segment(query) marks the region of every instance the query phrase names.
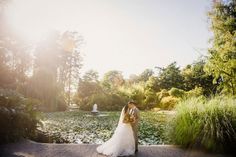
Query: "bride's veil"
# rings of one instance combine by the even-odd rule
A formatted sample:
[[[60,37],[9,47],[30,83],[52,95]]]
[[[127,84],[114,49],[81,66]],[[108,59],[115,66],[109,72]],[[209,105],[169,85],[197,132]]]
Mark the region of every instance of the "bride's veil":
[[[124,115],[124,108],[126,107],[123,107],[123,108],[120,115],[118,126],[123,123]]]

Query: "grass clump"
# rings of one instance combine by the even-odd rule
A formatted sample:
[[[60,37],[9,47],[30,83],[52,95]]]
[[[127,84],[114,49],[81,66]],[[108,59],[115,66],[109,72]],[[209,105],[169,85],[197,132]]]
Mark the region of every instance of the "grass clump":
[[[178,104],[176,108],[177,112],[173,119],[170,123],[170,137],[172,141],[176,144],[186,147],[195,148],[203,148],[203,149],[215,152],[225,152],[234,151],[236,147],[236,99],[232,98],[220,97],[216,97],[208,100],[201,98],[192,98],[184,101]]]

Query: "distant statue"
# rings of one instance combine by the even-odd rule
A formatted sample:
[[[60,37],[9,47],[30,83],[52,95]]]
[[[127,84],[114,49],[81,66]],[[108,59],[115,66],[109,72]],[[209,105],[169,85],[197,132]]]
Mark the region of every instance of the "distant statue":
[[[98,114],[99,113],[97,109],[97,104],[95,104],[94,103],[93,108],[91,112],[93,114]]]

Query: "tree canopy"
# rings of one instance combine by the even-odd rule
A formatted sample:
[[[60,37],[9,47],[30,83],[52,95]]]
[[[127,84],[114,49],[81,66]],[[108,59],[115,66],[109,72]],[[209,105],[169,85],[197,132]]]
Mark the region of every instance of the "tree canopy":
[[[211,21],[211,29],[213,33],[212,46],[209,50],[209,56],[208,61],[205,67],[206,71],[214,76],[214,83],[221,85],[217,88],[223,93],[228,93],[234,95],[236,94],[236,39],[235,41],[236,35],[236,0],[230,0],[223,2],[218,2],[214,4],[212,10],[209,14]]]

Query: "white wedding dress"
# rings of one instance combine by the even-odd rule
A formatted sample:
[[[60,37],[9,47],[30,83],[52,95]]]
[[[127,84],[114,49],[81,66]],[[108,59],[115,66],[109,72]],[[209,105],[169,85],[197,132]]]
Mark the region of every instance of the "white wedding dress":
[[[131,125],[127,123],[123,123],[124,113],[124,108],[123,108],[121,113],[118,125],[112,137],[107,141],[103,144],[98,147],[97,148],[97,152],[102,154],[114,157],[121,156],[126,156],[133,155],[135,152],[135,142]]]

